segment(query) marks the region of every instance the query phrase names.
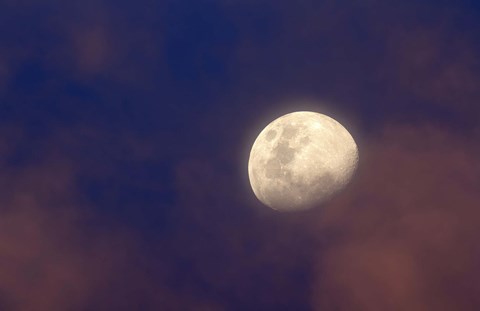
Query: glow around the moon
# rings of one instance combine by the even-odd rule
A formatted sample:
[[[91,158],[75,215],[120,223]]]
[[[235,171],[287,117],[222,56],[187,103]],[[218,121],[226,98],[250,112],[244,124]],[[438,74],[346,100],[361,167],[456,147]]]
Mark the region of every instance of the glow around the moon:
[[[355,141],[347,130],[335,120],[323,114],[313,112],[301,111],[287,114],[275,120],[266,126],[256,139],[251,150],[248,165],[248,174],[253,191],[259,200],[271,208],[282,211],[307,209],[323,203],[341,190],[348,184],[356,169],[358,161],[358,151]]]

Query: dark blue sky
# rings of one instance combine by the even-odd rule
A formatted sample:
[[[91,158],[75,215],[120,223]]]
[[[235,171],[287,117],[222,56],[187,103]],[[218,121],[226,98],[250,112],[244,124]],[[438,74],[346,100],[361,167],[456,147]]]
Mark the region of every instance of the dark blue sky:
[[[477,310],[480,305],[477,282],[480,250],[476,244],[480,194],[480,107],[480,7],[476,1],[233,1],[53,1],[38,2],[27,0],[0,3],[0,258],[5,261],[0,266],[0,305],[3,310],[394,310]],[[246,163],[250,146],[260,130],[279,115],[297,110],[313,110],[333,116],[349,129],[359,145],[361,162],[358,175],[344,195],[312,211],[286,215],[273,212],[257,202],[246,179]]]

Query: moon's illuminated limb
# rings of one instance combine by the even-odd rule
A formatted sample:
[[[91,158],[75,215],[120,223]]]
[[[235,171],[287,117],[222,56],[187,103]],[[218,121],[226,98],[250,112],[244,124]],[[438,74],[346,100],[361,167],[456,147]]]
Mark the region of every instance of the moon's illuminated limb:
[[[324,202],[337,193],[347,185],[356,169],[358,161],[358,150],[354,140],[350,134],[340,123],[325,115],[313,112],[302,111],[287,114],[271,122],[259,135],[255,141],[251,150],[248,166],[249,179],[253,190],[258,199],[271,208],[282,211],[307,209]]]

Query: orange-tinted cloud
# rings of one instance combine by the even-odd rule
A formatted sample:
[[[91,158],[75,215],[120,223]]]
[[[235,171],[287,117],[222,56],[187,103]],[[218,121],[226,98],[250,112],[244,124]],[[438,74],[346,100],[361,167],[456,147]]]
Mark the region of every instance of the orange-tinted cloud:
[[[75,186],[75,168],[68,159],[47,151],[37,150],[36,160],[18,166],[10,164],[17,151],[16,145],[22,138],[22,134],[11,128],[9,133],[2,132],[0,163],[2,173],[0,177],[0,305],[2,310],[84,310],[87,305],[103,292],[107,290],[109,285],[126,266],[129,261],[126,254],[134,250],[131,238],[122,231],[113,228],[100,230],[95,224],[95,215],[79,202]]]
[[[480,258],[480,251],[476,242],[480,231],[479,188],[480,182],[479,147],[478,142],[472,138],[458,136],[434,127],[392,126],[370,145],[364,153],[360,171],[354,184],[346,196],[338,199],[328,210],[324,223],[326,232],[335,231],[334,239],[320,256],[317,265],[317,278],[314,288],[313,303],[317,310],[331,309],[345,310],[474,310],[479,303],[477,294],[480,289],[476,281],[480,275],[477,263]]]

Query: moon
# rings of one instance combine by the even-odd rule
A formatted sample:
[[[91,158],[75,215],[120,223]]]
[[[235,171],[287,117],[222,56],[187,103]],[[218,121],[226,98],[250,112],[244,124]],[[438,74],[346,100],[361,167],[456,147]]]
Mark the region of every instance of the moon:
[[[287,114],[274,120],[263,129],[256,139],[252,147],[248,163],[248,175],[253,192],[260,201],[271,208],[280,211],[289,211],[306,210],[324,203],[342,190],[350,181],[356,170],[358,162],[358,148],[352,136],[339,122],[323,114],[307,111],[300,111]]]

